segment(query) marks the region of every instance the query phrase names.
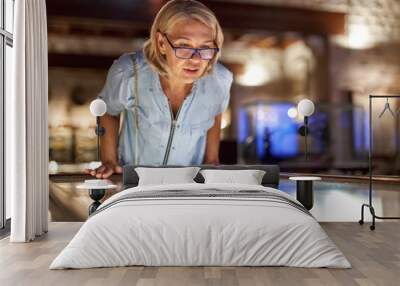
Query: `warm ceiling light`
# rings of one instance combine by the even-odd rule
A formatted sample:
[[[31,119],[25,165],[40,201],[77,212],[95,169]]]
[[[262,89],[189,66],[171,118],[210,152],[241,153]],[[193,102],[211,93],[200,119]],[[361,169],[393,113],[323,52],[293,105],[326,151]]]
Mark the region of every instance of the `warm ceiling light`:
[[[348,37],[348,44],[349,48],[358,49],[363,49],[368,48],[372,46],[372,39],[368,28],[366,25],[358,24],[353,24],[349,26]]]
[[[245,71],[242,75],[238,75],[237,80],[238,83],[245,86],[260,86],[266,83],[270,80],[270,75],[267,70],[264,66],[256,63],[248,63],[250,64],[246,64]]]
[[[375,40],[371,34],[368,25],[362,24],[348,24],[347,27],[347,35],[338,35],[331,38],[337,44],[342,47],[352,49],[363,49],[372,48],[375,43]]]

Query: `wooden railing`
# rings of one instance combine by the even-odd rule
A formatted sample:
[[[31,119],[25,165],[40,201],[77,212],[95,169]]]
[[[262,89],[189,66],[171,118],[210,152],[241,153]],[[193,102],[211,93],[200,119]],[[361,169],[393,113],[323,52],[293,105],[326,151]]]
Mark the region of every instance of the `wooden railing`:
[[[359,176],[355,175],[346,175],[326,174],[304,173],[281,173],[281,179],[287,179],[292,176],[317,176],[321,177],[325,181],[346,182],[353,183],[368,183],[369,177],[368,175]],[[91,179],[95,178],[87,174],[76,172],[78,173],[64,173],[50,174],[49,177],[51,181],[56,183],[69,182],[78,182],[83,181],[87,179]],[[385,176],[377,175],[372,177],[372,181],[375,183],[388,184],[393,184],[397,185],[400,184],[400,176]],[[122,182],[122,174],[115,174],[108,178],[112,181],[117,183]]]

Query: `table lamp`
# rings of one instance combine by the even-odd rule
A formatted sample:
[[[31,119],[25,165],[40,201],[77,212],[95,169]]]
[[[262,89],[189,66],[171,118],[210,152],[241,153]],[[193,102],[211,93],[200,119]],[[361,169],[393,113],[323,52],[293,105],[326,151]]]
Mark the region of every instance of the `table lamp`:
[[[100,126],[100,117],[104,115],[106,113],[107,109],[106,103],[101,99],[96,99],[91,102],[90,107],[90,111],[92,115],[96,117],[96,127],[95,132],[97,136],[97,161],[100,161],[100,136],[104,135],[105,131],[104,127]]]
[[[89,215],[95,212],[100,205],[101,204],[100,200],[104,197],[106,189],[116,188],[109,180],[103,179],[88,179],[90,180],[85,180],[84,184],[78,185],[77,188],[80,189],[88,189],[89,195],[94,201],[89,207]],[[102,99],[94,99],[90,104],[90,111],[92,115],[96,117],[96,127],[95,132],[97,136],[97,161],[101,161],[100,156],[100,136],[105,135],[105,128],[100,125],[100,117],[106,113],[107,107],[105,103]]]
[[[308,127],[308,117],[310,116],[314,113],[315,109],[314,103],[311,100],[307,99],[303,99],[297,104],[298,114],[299,114],[304,117],[304,126],[301,127],[299,131],[302,136],[304,136],[305,140],[305,156],[306,162],[308,159],[308,147],[307,136],[309,132]]]

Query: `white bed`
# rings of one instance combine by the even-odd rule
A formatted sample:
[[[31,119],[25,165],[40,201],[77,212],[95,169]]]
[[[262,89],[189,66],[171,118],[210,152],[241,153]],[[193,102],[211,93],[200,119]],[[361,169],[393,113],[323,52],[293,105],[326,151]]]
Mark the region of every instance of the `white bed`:
[[[135,265],[156,266],[277,266],[351,268],[350,264],[314,218],[292,197],[276,189],[262,186],[238,184],[206,184],[192,183],[150,186],[140,186],[127,189],[113,196],[103,203],[94,215],[89,218],[72,240],[51,264],[50,269],[108,267]]]

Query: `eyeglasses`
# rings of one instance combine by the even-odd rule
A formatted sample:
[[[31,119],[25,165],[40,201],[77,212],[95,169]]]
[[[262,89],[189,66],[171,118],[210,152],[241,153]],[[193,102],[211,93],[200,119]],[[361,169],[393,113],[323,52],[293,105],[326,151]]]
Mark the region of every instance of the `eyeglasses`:
[[[167,40],[169,44],[174,51],[176,57],[182,59],[190,59],[196,54],[198,54],[202,60],[210,60],[219,52],[219,48],[194,48],[178,47],[174,46],[168,38],[166,34],[164,33],[163,35]]]

